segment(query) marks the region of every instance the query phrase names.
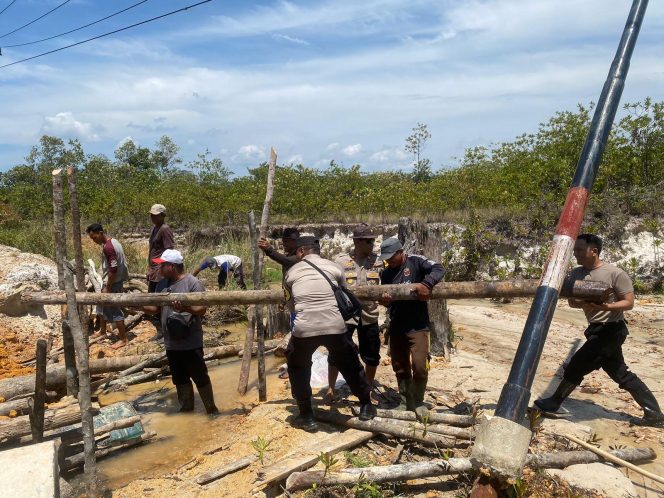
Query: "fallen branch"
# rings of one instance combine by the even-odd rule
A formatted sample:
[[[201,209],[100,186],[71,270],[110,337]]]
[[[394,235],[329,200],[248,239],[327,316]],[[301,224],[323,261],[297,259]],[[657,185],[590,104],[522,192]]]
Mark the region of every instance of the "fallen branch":
[[[257,460],[257,456],[254,455],[250,455],[217,469],[205,473],[201,475],[196,479],[196,483],[200,485],[204,485],[219,479],[227,475],[243,469],[247,467],[252,463]]]
[[[427,423],[426,428],[427,432],[451,436],[463,439],[470,440],[473,436],[473,430],[468,428],[462,428],[449,425]],[[381,417],[380,415],[373,419],[383,423],[392,424],[397,426],[410,428],[415,427],[418,431],[423,432],[425,429],[425,424],[419,421],[410,421],[398,419]],[[352,407],[352,412],[356,415],[360,412],[356,407]]]
[[[329,472],[324,477],[324,471],[317,471],[297,472],[290,475],[285,483],[287,491],[295,491],[309,488],[314,485],[352,485],[364,481],[376,483],[394,482],[472,472],[473,468],[471,460],[467,458],[450,458],[446,460],[440,459],[428,461],[394,465],[359,468],[350,468],[335,472]],[[536,468],[549,468],[548,465],[553,463],[557,469],[564,460],[569,465],[581,463],[590,463],[603,460],[599,456],[590,452],[563,452],[564,457],[559,453],[551,453],[536,455],[529,455],[527,465]],[[612,454],[620,454],[624,460],[629,459],[635,462],[641,462],[653,459],[657,456],[651,448],[635,448],[613,451]]]
[[[316,411],[314,416],[318,419],[325,422],[371,432],[379,432],[401,438],[413,440],[428,446],[436,446],[445,448],[454,447],[456,443],[456,439],[452,437],[431,433],[425,434],[420,430],[416,428],[411,428],[385,422],[379,419],[363,421],[355,417],[351,417],[338,413]]]
[[[98,449],[95,453],[96,458],[99,459],[114,453],[143,443],[151,440],[157,435],[153,432],[143,434],[139,437],[125,442],[121,444],[102,449]],[[73,469],[84,464],[84,458],[83,453],[79,453],[65,459],[60,469],[65,471]]]
[[[13,412],[14,416],[25,415],[29,413],[31,409],[30,405],[31,403],[29,398],[23,398],[21,399],[0,403],[0,416],[10,416]]]
[[[441,413],[430,411],[429,414],[429,423],[434,424],[446,424],[455,426],[466,427],[473,426],[476,422],[474,417],[469,415],[459,415],[455,414]],[[394,410],[388,409],[377,409],[377,414],[379,417],[407,421],[417,421],[416,413],[409,411]]]
[[[605,459],[617,465],[623,466],[659,483],[664,484],[664,478],[630,463],[624,459],[617,456],[611,453],[591,445],[588,443],[570,434],[563,434],[564,437]]]
[[[46,410],[44,414],[43,430],[45,431],[81,422],[81,412],[78,403],[62,409],[52,410]],[[27,435],[31,435],[31,425],[29,416],[23,416],[0,422],[0,441],[12,440]]]

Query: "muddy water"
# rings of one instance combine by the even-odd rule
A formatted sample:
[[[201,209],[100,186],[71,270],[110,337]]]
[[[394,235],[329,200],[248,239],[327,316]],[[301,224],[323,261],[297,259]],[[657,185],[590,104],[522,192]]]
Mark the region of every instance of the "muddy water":
[[[99,397],[101,406],[120,401],[132,401],[140,413],[146,430],[157,433],[157,440],[125,451],[113,457],[100,460],[99,465],[100,477],[108,489],[116,489],[139,477],[158,476],[214,447],[214,434],[231,431],[238,420],[234,415],[244,414],[243,405],[256,402],[258,397],[256,387],[257,368],[256,361],[252,362],[249,390],[245,397],[240,397],[236,391],[241,362],[234,360],[211,367],[209,371],[214,389],[215,401],[222,415],[215,419],[208,418],[197,394],[195,412],[186,414],[177,413],[177,400],[174,387],[170,381],[132,386],[126,391]],[[268,383],[276,379],[276,371],[283,359],[266,356],[266,370]]]

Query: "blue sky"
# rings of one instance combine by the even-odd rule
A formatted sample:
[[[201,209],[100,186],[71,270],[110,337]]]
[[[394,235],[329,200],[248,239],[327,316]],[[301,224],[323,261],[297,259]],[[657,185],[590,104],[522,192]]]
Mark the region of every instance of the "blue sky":
[[[466,147],[509,140],[521,133],[534,130],[557,110],[574,109],[577,103],[597,100],[632,1],[622,0],[356,0],[244,2],[215,0],[188,12],[36,60],[0,69],[0,171],[20,162],[43,133],[81,140],[87,153],[111,153],[126,138],[150,147],[164,133],[179,143],[184,161],[208,149],[239,175],[265,159],[270,146],[276,147],[280,163],[300,162],[311,167],[325,167],[332,159],[345,165],[360,164],[367,170],[408,168],[411,159],[403,150],[404,140],[418,121],[428,124],[432,138],[425,151],[435,168],[452,166]],[[137,22],[196,1],[152,0],[101,24],[42,44],[13,48],[6,47],[63,32],[129,6],[139,0],[73,0],[53,14],[23,30],[0,39],[5,64]],[[649,7],[628,75],[623,102],[642,100],[647,96],[664,101],[664,2],[652,1]],[[63,0],[17,0],[0,18],[0,36],[51,9]],[[1,11],[11,0],[0,0]]]

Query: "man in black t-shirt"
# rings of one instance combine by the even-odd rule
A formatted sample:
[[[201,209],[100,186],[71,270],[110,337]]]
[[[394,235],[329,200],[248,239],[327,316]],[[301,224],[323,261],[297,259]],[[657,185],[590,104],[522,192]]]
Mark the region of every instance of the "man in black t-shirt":
[[[443,279],[445,272],[441,265],[422,256],[406,254],[397,238],[388,238],[381,245],[381,258],[386,262],[387,268],[381,273],[381,285],[394,284],[410,285],[412,293],[416,294],[418,300],[410,301],[391,301],[389,294],[384,294],[380,302],[388,307],[390,323],[388,328],[392,366],[397,378],[401,400],[399,409],[414,411],[420,419],[427,415],[427,409],[424,403],[424,396],[428,379],[429,361],[429,318],[426,300],[428,300],[433,287]]]

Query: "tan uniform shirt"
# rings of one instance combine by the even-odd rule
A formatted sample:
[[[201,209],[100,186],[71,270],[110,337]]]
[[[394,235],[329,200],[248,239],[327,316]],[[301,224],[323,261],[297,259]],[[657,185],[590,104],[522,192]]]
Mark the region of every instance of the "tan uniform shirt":
[[[379,262],[377,254],[371,254],[363,264],[360,264],[354,259],[352,254],[339,256],[335,261],[343,268],[346,282],[349,287],[365,285],[380,285],[380,275],[384,267],[382,261]],[[379,311],[377,303],[373,302],[364,302],[361,315],[361,321],[363,325],[367,325],[377,323],[379,315]],[[356,320],[350,320],[348,324],[356,324]]]
[[[609,263],[603,262],[601,266],[591,270],[588,270],[581,266],[575,267],[571,272],[568,278],[573,281],[580,280],[599,281],[607,283],[610,287],[610,295],[607,303],[613,303],[619,300],[627,294],[634,292],[632,281],[625,271],[618,267]],[[623,311],[584,311],[588,321],[591,323],[602,323],[619,321],[624,319],[624,315]]]
[[[295,315],[293,333],[294,337],[308,337],[332,334],[345,334],[346,326],[338,307],[331,285],[318,271],[306,263],[301,261],[291,267],[287,272],[284,279],[284,290],[286,299],[291,302]],[[334,284],[345,287],[344,272],[338,264],[314,254],[306,255],[304,260],[309,260],[327,275]]]

